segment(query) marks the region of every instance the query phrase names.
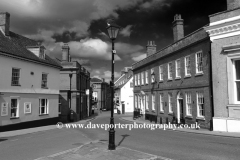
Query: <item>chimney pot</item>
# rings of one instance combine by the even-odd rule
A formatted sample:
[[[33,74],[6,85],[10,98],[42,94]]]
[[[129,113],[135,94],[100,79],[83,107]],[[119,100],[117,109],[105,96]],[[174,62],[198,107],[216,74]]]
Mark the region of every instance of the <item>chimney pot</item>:
[[[240,0],[227,0],[227,10],[230,10],[235,9],[240,7]]]

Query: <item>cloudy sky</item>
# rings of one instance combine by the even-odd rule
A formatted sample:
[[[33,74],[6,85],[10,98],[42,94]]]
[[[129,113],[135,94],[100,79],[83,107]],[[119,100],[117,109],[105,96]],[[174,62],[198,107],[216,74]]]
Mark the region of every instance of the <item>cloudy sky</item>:
[[[115,43],[115,47],[117,51],[115,67],[115,77],[119,77],[123,67],[130,66],[135,62],[140,60],[146,57],[146,47],[147,41],[155,41],[158,50],[172,43],[173,43],[172,26],[173,18],[175,14],[181,14],[185,25],[184,29],[186,35],[209,23],[208,15],[226,10],[226,0],[0,0],[0,12],[10,12],[10,30],[14,32],[42,42],[47,49],[47,54],[53,57],[61,58],[61,47],[64,43],[68,43],[70,47],[70,53],[72,57],[76,59],[90,71],[92,77],[94,76],[104,78],[108,81],[111,75],[111,43],[106,33],[106,20],[110,18],[114,18],[116,23],[122,27],[122,29]]]

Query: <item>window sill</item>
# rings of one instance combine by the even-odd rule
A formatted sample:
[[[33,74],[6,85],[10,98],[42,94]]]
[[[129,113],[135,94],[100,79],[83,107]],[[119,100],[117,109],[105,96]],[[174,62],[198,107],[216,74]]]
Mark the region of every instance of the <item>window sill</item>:
[[[10,86],[19,86],[20,87],[22,85],[13,85],[13,84]]]
[[[181,80],[181,77],[176,77],[175,80]]]
[[[168,115],[173,115],[173,112],[169,112]]]
[[[193,119],[192,115],[186,115],[185,118]]]
[[[39,114],[39,116],[43,116],[48,115],[50,114]]]
[[[10,117],[10,119],[19,119],[19,117]]]
[[[163,83],[164,81],[163,80],[159,80],[159,83]]]
[[[191,75],[185,75],[184,78],[191,78]]]
[[[199,72],[201,73],[196,73],[195,76],[202,76],[203,74],[203,72]]]
[[[166,81],[172,81],[174,79],[169,79]]]
[[[160,114],[164,114],[164,111],[160,111]]]
[[[147,110],[146,108],[145,112],[149,112],[148,108]]]
[[[197,120],[205,120],[205,117],[196,117]]]
[[[48,89],[48,87],[40,87],[43,89]]]

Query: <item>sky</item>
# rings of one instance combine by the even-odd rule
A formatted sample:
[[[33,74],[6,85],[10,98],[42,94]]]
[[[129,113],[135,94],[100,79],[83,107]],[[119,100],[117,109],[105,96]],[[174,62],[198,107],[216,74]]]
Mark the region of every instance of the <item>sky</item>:
[[[187,35],[205,25],[209,24],[209,15],[226,10],[226,0],[0,0],[0,12],[10,12],[10,30],[16,33],[41,42],[45,46],[47,55],[61,59],[61,48],[64,43],[69,43],[71,57],[82,64],[90,73],[91,77],[96,77],[103,78],[108,82],[111,78],[111,41],[107,34],[106,28],[108,18],[115,19],[115,23],[122,27],[122,28],[115,42],[115,48],[117,52],[115,56],[115,70],[114,68],[115,81],[121,74],[121,70],[125,67],[133,66],[132,64],[145,58],[146,56],[146,46],[148,41],[154,41],[157,46],[157,51],[173,43],[172,23],[175,14],[181,14],[182,19],[184,19],[184,33]]]

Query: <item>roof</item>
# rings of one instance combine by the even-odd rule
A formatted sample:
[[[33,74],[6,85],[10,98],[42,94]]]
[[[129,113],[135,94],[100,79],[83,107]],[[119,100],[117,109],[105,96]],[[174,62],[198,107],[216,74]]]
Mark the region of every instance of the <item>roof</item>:
[[[47,55],[45,55],[45,59],[42,59],[38,57],[33,53],[26,48],[29,46],[39,46],[38,42],[36,41],[17,34],[13,32],[9,31],[9,36],[5,36],[0,30],[0,40],[1,38],[0,45],[0,54],[2,55],[9,56],[25,60],[33,61],[32,62],[41,64],[46,65],[57,68],[61,68],[61,65]]]

